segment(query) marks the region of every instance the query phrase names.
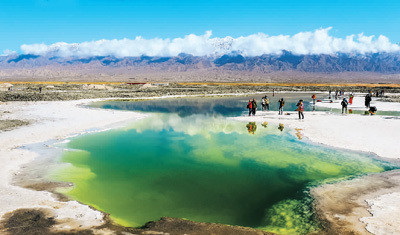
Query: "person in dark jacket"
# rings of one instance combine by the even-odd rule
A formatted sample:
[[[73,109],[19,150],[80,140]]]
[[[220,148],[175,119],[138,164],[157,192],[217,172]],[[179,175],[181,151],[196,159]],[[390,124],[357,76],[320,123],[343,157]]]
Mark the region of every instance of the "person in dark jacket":
[[[348,101],[345,99],[347,98],[344,98],[341,103],[342,107],[342,115],[344,112],[344,110],[347,115],[347,111]]]
[[[368,93],[365,97],[365,107],[368,108],[370,107],[370,103],[372,99],[370,94]]]
[[[252,106],[252,110],[253,116],[255,116],[257,108],[257,104],[254,98],[253,97]]]
[[[279,103],[279,110],[278,114],[281,115],[283,114],[283,107],[285,103],[283,98],[282,98],[278,101]]]
[[[371,106],[369,109],[370,116],[371,115],[375,115],[377,111],[377,108],[375,106]]]

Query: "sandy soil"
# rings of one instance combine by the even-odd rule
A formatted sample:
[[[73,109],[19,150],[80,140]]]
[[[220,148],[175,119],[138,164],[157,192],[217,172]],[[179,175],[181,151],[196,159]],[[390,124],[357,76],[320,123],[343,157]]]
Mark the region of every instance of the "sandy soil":
[[[400,234],[400,217],[390,215],[400,213],[400,204],[398,200],[400,195],[400,171],[393,171],[364,177],[348,181],[322,186],[313,190],[312,194],[316,200],[316,207],[321,218],[329,223],[329,232],[341,234]],[[266,112],[258,112],[256,116],[249,117],[245,116],[233,118],[244,122],[253,121],[259,124],[264,122],[273,123],[277,126],[282,123],[284,127],[288,127],[300,138],[305,137],[314,142],[335,147],[359,151],[369,152],[387,160],[398,162],[400,157],[400,117],[394,117],[342,114],[329,114],[322,112],[304,112],[305,120],[299,120],[297,112],[290,110],[283,113],[291,115],[278,115],[276,111]],[[382,111],[400,111],[400,103],[381,102],[374,99],[371,104]],[[364,103],[364,96],[360,94],[355,97],[353,105],[348,107],[354,110],[365,110]],[[317,106],[337,109],[341,108],[339,99],[333,103],[323,102],[317,104]]]

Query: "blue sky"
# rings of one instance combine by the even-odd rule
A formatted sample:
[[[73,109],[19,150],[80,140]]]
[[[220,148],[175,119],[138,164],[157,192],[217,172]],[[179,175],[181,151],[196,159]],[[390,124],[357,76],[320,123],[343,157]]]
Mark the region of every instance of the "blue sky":
[[[148,38],[160,37],[165,38],[181,37],[193,33],[201,36],[207,30],[212,30],[214,37],[237,36],[245,36],[260,32],[271,35],[287,34],[291,35],[304,31],[313,31],[320,28],[334,27],[329,33],[336,37],[343,37],[347,35],[363,33],[367,35],[385,35],[394,43],[400,42],[400,1],[392,0],[381,1],[361,0],[318,1],[314,0],[303,1],[285,0],[263,1],[215,0],[187,1],[167,0],[99,0],[95,1],[83,0],[0,0],[0,52],[6,49],[18,51],[21,44],[43,43],[48,44],[62,41],[70,43],[104,39],[111,39],[134,38],[139,35]]]

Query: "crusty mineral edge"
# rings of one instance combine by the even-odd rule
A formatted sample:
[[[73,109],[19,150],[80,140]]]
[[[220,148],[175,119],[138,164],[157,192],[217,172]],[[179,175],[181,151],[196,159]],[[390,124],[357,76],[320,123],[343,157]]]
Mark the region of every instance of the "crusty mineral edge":
[[[377,174],[373,174],[347,181],[331,184],[323,185],[312,190],[312,194],[315,199],[316,210],[322,220],[326,222],[326,228],[330,233],[343,234],[400,234],[400,216],[394,216],[400,213],[400,171],[395,170]],[[283,112],[291,115],[278,115],[277,111],[260,112],[254,117],[243,116],[234,118],[245,122],[250,121],[259,123],[268,122],[268,128],[277,128],[279,123],[296,131],[297,136],[305,137],[314,142],[335,147],[358,151],[370,152],[386,160],[398,162],[400,157],[400,117],[393,117],[345,114],[318,112],[304,112],[305,120],[298,120],[298,113],[291,110]],[[371,105],[376,107],[381,111],[400,111],[400,103],[390,102],[380,102],[373,99]],[[349,105],[348,109],[359,110],[367,110],[364,106],[364,95],[356,94],[352,105]],[[341,98],[330,103],[326,100],[317,104],[317,107],[340,109]]]
[[[57,229],[62,230],[68,230],[74,227],[84,229],[99,226],[105,222],[103,213],[75,201],[59,201],[52,193],[45,191],[37,191],[12,185],[12,180],[13,176],[18,175],[21,166],[30,162],[36,157],[36,153],[18,147],[35,143],[39,143],[54,139],[63,139],[71,135],[83,132],[90,129],[113,128],[120,126],[129,121],[134,121],[145,117],[147,115],[134,112],[83,108],[82,105],[96,100],[78,100],[78,101],[34,102],[12,102],[2,103],[0,106],[1,119],[13,119],[30,121],[30,125],[24,126],[8,131],[0,132],[0,159],[1,163],[0,180],[0,218],[8,212],[23,208],[35,208],[50,211],[57,222]]]

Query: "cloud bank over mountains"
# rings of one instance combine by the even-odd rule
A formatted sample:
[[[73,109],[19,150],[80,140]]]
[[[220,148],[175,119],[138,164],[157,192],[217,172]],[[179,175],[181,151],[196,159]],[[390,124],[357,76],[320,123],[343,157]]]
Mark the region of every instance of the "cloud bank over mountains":
[[[382,35],[377,37],[373,36],[367,36],[363,34],[354,35],[350,35],[344,38],[339,38],[328,35],[331,27],[316,30],[312,32],[301,32],[291,36],[287,35],[270,36],[263,33],[254,34],[235,38],[229,36],[222,38],[212,37],[212,32],[208,31],[203,35],[198,35],[190,34],[182,38],[166,39],[157,38],[147,39],[140,37],[133,39],[120,39],[91,41],[79,43],[70,43],[60,42],[49,45],[43,44],[39,44],[21,45],[22,53],[29,54],[64,57],[114,56],[120,58],[124,57],[151,56],[169,57],[179,55],[180,53],[191,54],[195,56],[210,56],[227,54],[232,53],[238,53],[244,56],[259,56],[265,54],[280,54],[284,51],[288,51],[294,54],[303,55],[349,53],[361,54],[386,52],[387,53],[400,52],[400,45],[391,43],[389,39]]]

